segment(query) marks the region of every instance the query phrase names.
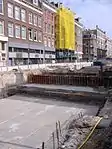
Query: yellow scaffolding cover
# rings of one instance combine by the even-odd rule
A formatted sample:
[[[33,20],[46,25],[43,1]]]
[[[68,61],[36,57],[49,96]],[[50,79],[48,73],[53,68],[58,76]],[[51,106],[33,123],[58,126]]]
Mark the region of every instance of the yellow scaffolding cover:
[[[75,24],[74,20],[75,21],[74,17],[75,17],[73,12],[70,10],[66,8],[62,7],[57,10],[56,19],[56,48],[59,49],[64,49],[75,50]]]

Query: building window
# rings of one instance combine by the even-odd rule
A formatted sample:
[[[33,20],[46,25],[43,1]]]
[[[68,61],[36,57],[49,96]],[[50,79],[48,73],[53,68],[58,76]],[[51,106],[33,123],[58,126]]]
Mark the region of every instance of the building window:
[[[47,20],[47,10],[45,10],[45,17]]]
[[[37,5],[38,7],[38,0],[33,0],[33,4]]]
[[[48,33],[50,34],[51,32],[50,33],[51,25],[49,24],[48,23],[47,32]]]
[[[37,15],[34,15],[34,25],[37,26]]]
[[[54,26],[52,24],[52,28],[51,33],[54,34]]]
[[[20,38],[20,25],[15,25],[15,36],[16,38]]]
[[[14,18],[13,17],[13,5],[9,3],[8,4],[8,17]]]
[[[48,47],[51,47],[51,40],[52,39],[48,38]]]
[[[54,39],[52,39],[52,46],[54,49]]]
[[[52,14],[52,21],[54,21],[54,14]]]
[[[38,26],[41,27],[42,27],[42,17],[38,17]]]
[[[4,21],[0,21],[0,35],[3,35],[4,33]]]
[[[3,42],[2,41],[1,45],[3,52],[5,49],[5,43]]]
[[[22,27],[21,30],[22,39],[26,39],[26,27]]]
[[[31,13],[29,13],[29,23],[32,24],[33,22],[33,14]]]
[[[47,32],[47,23],[44,24],[44,30],[46,34]]]
[[[29,40],[33,40],[33,29],[28,29],[28,32]]]
[[[9,37],[13,37],[13,24],[12,23],[8,23],[8,35]]]
[[[47,37],[44,37],[44,45],[47,46]]]
[[[42,32],[40,30],[38,33],[38,41],[41,42],[42,42]]]
[[[48,21],[50,17],[50,12],[48,10],[47,12],[47,17]]]
[[[0,0],[0,13],[3,13],[3,0]]]
[[[15,19],[20,20],[20,8],[16,6],[15,7]]]
[[[3,61],[5,61],[5,58],[2,58]]]
[[[6,57],[6,54],[4,53],[2,53],[2,57]]]
[[[0,50],[4,51],[5,49],[5,43],[4,42],[0,42]]]
[[[34,41],[37,41],[37,31],[34,31]]]
[[[21,10],[21,21],[26,22],[26,10],[22,9]]]

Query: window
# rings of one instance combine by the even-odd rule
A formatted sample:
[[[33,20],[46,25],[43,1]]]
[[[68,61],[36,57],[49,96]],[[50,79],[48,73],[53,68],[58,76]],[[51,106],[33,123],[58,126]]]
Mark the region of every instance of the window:
[[[48,38],[48,47],[51,47],[51,40],[52,39]]]
[[[47,33],[51,33],[50,30],[51,27],[49,23],[47,29]]]
[[[37,5],[38,7],[38,0],[33,0],[33,4]]]
[[[37,15],[34,15],[34,25],[37,26]]]
[[[28,29],[29,40],[33,40],[33,29]]]
[[[5,59],[6,58],[2,58],[3,62]]]
[[[54,21],[54,14],[52,14],[52,21]]]
[[[3,13],[3,0],[0,0],[0,13]]]
[[[40,17],[38,17],[38,26],[41,27],[42,27],[42,18]]]
[[[0,50],[4,51],[5,49],[5,43],[4,42],[0,42]]]
[[[51,33],[54,34],[54,26],[52,24],[52,28]]]
[[[13,24],[12,23],[8,23],[8,35],[9,37],[13,37]]]
[[[4,53],[2,53],[2,57],[6,57],[6,54]]]
[[[44,37],[44,45],[47,46],[47,37]]]
[[[15,36],[16,38],[20,38],[20,26],[19,25],[15,25]]]
[[[38,41],[41,42],[42,42],[42,32],[40,30],[38,33]]]
[[[9,47],[9,52],[12,52],[12,47]]]
[[[23,9],[21,9],[21,21],[26,22],[26,11]]]
[[[47,20],[47,10],[45,10],[45,17]]]
[[[50,15],[50,11],[47,11],[47,18],[49,21]]]
[[[33,17],[32,13],[29,13],[29,22],[31,25],[33,21]]]
[[[0,21],[0,35],[3,35],[4,33],[4,21]]]
[[[22,36],[22,39],[26,39],[26,27],[22,27],[21,31],[22,33],[21,32]]]
[[[37,41],[37,31],[34,31],[34,41]]]
[[[52,46],[54,49],[54,39],[52,39]]]
[[[16,6],[15,7],[15,19],[20,20],[20,8]]]
[[[9,3],[8,4],[8,17],[14,18],[13,17],[13,5]]]
[[[44,24],[44,30],[46,34],[47,31],[47,23]]]
[[[5,44],[6,43],[2,42],[2,49],[4,52],[5,48]]]

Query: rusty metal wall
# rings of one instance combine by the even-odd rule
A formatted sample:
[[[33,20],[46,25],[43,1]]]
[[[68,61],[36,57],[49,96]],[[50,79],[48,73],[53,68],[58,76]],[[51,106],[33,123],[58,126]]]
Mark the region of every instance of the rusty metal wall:
[[[93,76],[87,75],[32,75],[28,76],[28,83],[44,84],[48,84],[61,85],[70,85],[85,86],[91,86],[93,87],[96,86],[94,87],[99,86],[103,86],[104,83],[102,78],[100,76],[94,75]]]

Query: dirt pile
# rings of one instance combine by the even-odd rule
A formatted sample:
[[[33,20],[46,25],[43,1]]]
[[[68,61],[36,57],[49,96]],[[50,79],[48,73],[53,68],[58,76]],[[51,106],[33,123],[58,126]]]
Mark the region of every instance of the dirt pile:
[[[94,149],[112,149],[112,125],[109,125],[111,126],[107,128],[97,129],[96,128],[95,132],[91,138],[82,148],[83,149],[91,149],[89,148]]]
[[[78,149],[76,148],[80,145],[78,144],[82,144],[83,141],[91,131],[91,130],[95,125],[99,119],[99,117],[89,116],[85,116],[81,117],[72,121],[69,125],[68,124],[64,130],[66,130],[63,133],[63,135],[61,139],[61,144],[60,148],[63,149]]]

